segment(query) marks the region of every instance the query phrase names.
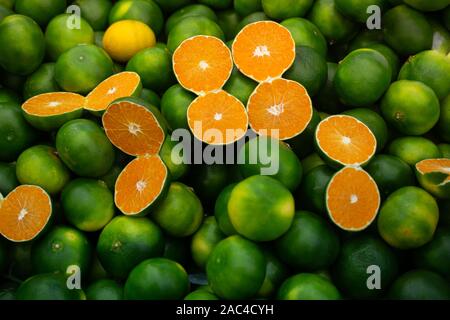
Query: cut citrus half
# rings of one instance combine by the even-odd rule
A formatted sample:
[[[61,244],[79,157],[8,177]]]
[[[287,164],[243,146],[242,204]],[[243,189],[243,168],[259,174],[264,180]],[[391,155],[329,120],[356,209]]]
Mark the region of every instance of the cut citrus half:
[[[450,199],[450,159],[446,158],[438,158],[436,159],[426,159],[419,162],[415,165],[416,175],[421,186],[426,190],[435,196],[439,198],[446,199]]]
[[[346,115],[334,115],[326,118],[320,122],[316,129],[315,136],[317,147],[326,160],[333,165],[337,166],[348,165],[364,165],[370,160],[375,153],[377,144],[375,136],[369,128],[365,124],[354,117]]]
[[[256,81],[260,82],[279,77],[292,65],[295,59],[295,42],[289,30],[283,26],[273,21],[260,21],[246,25],[237,35],[232,45],[232,53],[235,64],[242,73]]]
[[[197,97],[189,106],[187,112],[187,118],[189,127],[196,138],[206,143],[216,145],[230,144],[238,140],[244,136],[247,130],[248,124],[248,117],[244,105],[238,99],[224,91],[222,90],[215,92],[210,92],[205,95]]]
[[[250,126],[255,132],[261,135],[265,135],[284,140],[292,138],[303,132],[306,128],[311,120],[313,115],[312,102],[305,88],[300,84],[294,81],[279,78],[269,82],[264,82],[259,84],[248,100],[247,109]]]
[[[223,41],[216,37],[200,35],[192,37],[182,42],[173,55],[173,69],[178,81],[184,88],[197,94],[202,94],[221,89],[225,84],[231,75],[233,64],[230,51]]]
[[[375,182],[369,174],[359,167],[344,167],[331,178],[326,190],[326,205],[328,213],[332,221],[339,227],[348,231],[359,231],[364,229],[369,226],[376,216],[380,205],[380,196],[378,188]]]
[[[111,143],[125,153],[134,156],[158,153],[165,139],[165,133],[156,116],[149,110],[145,107],[130,100],[120,100],[112,103],[105,112],[102,117],[102,121],[105,132]]]
[[[151,155],[136,158],[125,167],[118,177],[115,186],[115,204],[120,211],[126,215],[135,216],[139,216],[147,214],[152,205],[166,193],[169,184],[168,169],[158,155]]]
[[[2,235],[10,241],[21,242],[30,241],[40,234],[49,221],[52,211],[52,205],[50,197],[41,187],[29,185],[20,185],[8,194],[6,198],[2,201],[0,209],[0,231]]]
[[[120,98],[132,96],[139,96],[142,89],[140,76],[134,72],[120,72],[120,73],[113,75],[103,81],[94,89],[90,92],[86,98],[86,102],[85,109],[97,113],[105,111],[111,102]]]
[[[74,119],[80,118],[82,115],[85,98],[79,94],[67,92],[54,92],[52,93],[45,93],[34,96],[23,103],[22,108],[26,120],[33,126],[40,130],[49,131],[57,129],[67,122]]]

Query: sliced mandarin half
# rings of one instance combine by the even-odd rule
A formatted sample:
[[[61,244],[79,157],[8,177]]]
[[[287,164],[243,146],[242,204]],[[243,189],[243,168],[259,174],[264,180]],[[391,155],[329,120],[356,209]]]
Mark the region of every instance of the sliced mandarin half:
[[[30,124],[38,129],[45,131],[49,131],[57,129],[70,120],[76,119],[82,116],[85,98],[79,94],[66,92],[54,92],[52,93],[43,93],[30,98],[22,104],[22,108],[25,118]]]
[[[169,184],[168,169],[158,155],[147,156],[139,157],[131,161],[123,170],[118,177],[115,186],[115,203],[119,210],[126,215],[142,216],[148,213],[148,211],[157,200],[164,195]]]
[[[232,45],[232,53],[235,64],[242,73],[258,82],[266,81],[271,79],[280,77],[293,63],[295,59],[295,43],[293,38],[288,29],[277,23],[272,21],[260,21],[246,25],[237,35]]]
[[[415,165],[416,171],[416,175],[421,186],[435,196],[439,198],[446,199],[450,199],[450,159],[446,158],[438,158],[436,159],[426,159],[419,162]]]
[[[378,212],[380,204],[380,196],[378,188],[375,182],[369,174],[359,167],[344,167],[333,176],[328,185],[326,191],[326,205],[328,213],[332,221],[339,227],[348,231],[359,231],[368,227],[374,220]]]
[[[111,104],[102,116],[102,121],[105,132],[110,141],[118,148],[125,153],[133,156],[137,156],[149,154],[157,154],[159,151],[165,139],[165,133],[163,129],[155,115],[145,107],[131,101],[119,100]]]
[[[372,158],[375,153],[377,145],[376,138],[370,129],[363,123],[354,117],[346,115],[332,115],[321,121],[317,127],[315,133],[316,143],[320,151],[325,157],[329,161],[334,164],[339,166],[354,165],[364,165]]]
[[[85,109],[96,113],[100,113],[106,110],[110,103],[120,98],[139,95],[142,88],[140,76],[134,72],[121,72],[106,79],[90,92],[86,98],[86,102]]]
[[[279,78],[269,82],[260,83],[250,97],[247,104],[247,109],[250,127],[257,133],[261,135],[265,135],[282,140],[293,138],[304,131],[312,118],[313,112],[311,100],[305,88],[300,84],[294,81]]]
[[[248,117],[244,105],[238,99],[224,91],[222,90],[215,92],[210,92],[205,95],[197,97],[188,107],[187,114],[188,125],[196,138],[206,143],[216,145],[230,144],[238,140],[244,136],[248,127]]]
[[[192,37],[182,42],[173,55],[173,66],[174,72],[179,83],[186,89],[199,95],[218,90],[222,88],[230,77],[232,71],[233,65],[232,59],[230,51],[223,41],[215,37],[201,35]]]
[[[52,213],[52,205],[50,197],[43,189],[37,186],[29,185],[21,185],[16,188],[7,195],[1,203],[0,210],[0,231],[2,235],[10,241],[21,242],[30,241],[40,234],[49,221]]]

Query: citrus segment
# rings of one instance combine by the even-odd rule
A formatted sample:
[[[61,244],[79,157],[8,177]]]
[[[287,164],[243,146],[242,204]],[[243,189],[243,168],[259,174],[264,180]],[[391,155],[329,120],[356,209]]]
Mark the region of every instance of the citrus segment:
[[[115,187],[115,203],[119,210],[126,215],[141,215],[145,214],[144,210],[150,207],[156,201],[166,188],[168,177],[168,170],[159,156],[152,155],[144,157],[136,158],[127,165],[117,179]]]
[[[326,204],[329,215],[333,222],[342,229],[350,231],[359,231],[365,229],[375,218],[380,205],[380,196],[378,188],[375,182],[366,171],[360,168],[354,167],[345,167],[336,173],[332,178],[326,190]]]
[[[86,104],[85,109],[92,111],[102,111],[106,110],[110,103],[117,99],[132,96],[138,94],[140,94],[141,84],[140,78],[138,74],[134,72],[121,72],[110,77],[101,82],[95,89],[90,92],[86,98]]]
[[[316,140],[319,150],[329,159],[342,165],[362,165],[369,161],[371,157],[375,154],[377,142],[375,136],[366,125],[352,116],[342,115],[336,115],[325,118],[319,125],[316,130]]]
[[[418,180],[420,184],[423,188],[431,193],[435,196],[439,198],[443,198],[450,199],[450,159],[441,158],[439,159],[428,159],[418,162],[415,166]]]
[[[183,87],[197,94],[217,90],[223,87],[230,76],[232,71],[232,60],[230,51],[223,41],[215,37],[202,35],[192,37],[182,42],[180,46],[175,51],[173,57],[173,68],[178,81]]]
[[[283,140],[295,137],[304,131],[312,118],[313,112],[311,100],[305,88],[297,82],[283,79],[276,79],[270,82],[265,82],[258,85],[254,92],[250,97],[247,105],[250,127],[259,134],[266,135]]]
[[[112,103],[104,114],[102,120],[105,132],[109,139],[117,148],[130,155],[136,156],[148,154],[155,154],[159,152],[165,137],[164,131],[153,113],[143,106],[130,101],[117,101]]]
[[[287,28],[273,21],[261,21],[247,25],[239,32],[234,41],[232,47],[233,56],[235,63],[239,70],[247,76],[255,80],[260,82],[279,77],[293,64],[295,57],[295,43],[291,34]]]
[[[200,140],[209,144],[219,145],[232,143],[238,140],[244,136],[247,130],[248,124],[248,119],[247,114],[243,105],[238,99],[224,91],[221,90],[217,92],[211,92],[197,98],[192,102],[187,111],[187,116],[188,124],[195,137]]]
[[[52,211],[52,206],[50,197],[43,189],[37,186],[25,185],[21,185],[13,190],[2,202],[0,209],[0,231],[2,235],[10,241],[21,242],[32,240],[42,231],[49,221]]]
[[[33,126],[41,130],[49,131],[58,128],[68,121],[81,117],[85,98],[79,94],[67,92],[55,92],[53,93],[46,93],[35,96],[27,100],[22,106],[26,120]]]

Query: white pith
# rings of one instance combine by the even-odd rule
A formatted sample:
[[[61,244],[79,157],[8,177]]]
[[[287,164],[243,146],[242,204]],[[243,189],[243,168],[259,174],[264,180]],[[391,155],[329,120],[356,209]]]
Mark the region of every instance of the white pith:
[[[259,45],[261,46],[257,46],[254,51],[253,54],[254,57],[260,57],[269,56],[271,55],[269,49],[268,51],[268,47],[264,45]]]
[[[342,139],[343,144],[347,145],[351,143],[351,139],[348,137],[347,136],[343,136]]]
[[[110,88],[107,92],[108,95],[112,95],[112,94],[116,93],[117,89],[116,87],[111,87],[113,88]]]
[[[141,129],[139,125],[135,123],[129,123],[128,126],[128,130],[131,134],[136,135],[139,133],[142,133]]]
[[[136,183],[136,188],[138,192],[143,192],[147,186],[147,182],[142,180],[141,180]]]
[[[18,218],[19,221],[22,221],[28,213],[28,210],[26,208],[22,208],[19,213]]]
[[[56,107],[60,105],[61,105],[61,103],[57,101],[53,101],[49,103],[48,106],[51,107]]]
[[[266,110],[271,114],[275,116],[279,116],[284,110],[284,104],[282,103],[271,106]]]
[[[199,62],[199,68],[203,71],[204,71],[209,68],[209,64],[205,61],[203,60]]]

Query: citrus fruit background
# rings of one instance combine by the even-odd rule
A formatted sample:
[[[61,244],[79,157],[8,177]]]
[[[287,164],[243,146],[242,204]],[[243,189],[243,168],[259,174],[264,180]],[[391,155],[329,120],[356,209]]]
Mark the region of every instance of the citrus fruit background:
[[[415,165],[424,160],[442,159],[433,163],[448,163],[450,156],[450,0],[15,0],[0,0],[0,299],[39,300],[176,300],[261,299],[300,300],[381,299],[407,300],[450,299],[450,167],[442,165],[425,177]],[[216,122],[204,120],[212,116],[217,121],[228,116],[225,129],[245,127],[253,136],[220,141],[214,148],[199,134],[194,135],[192,122],[201,118],[207,127],[215,128]],[[218,154],[221,142],[231,162],[201,163],[193,161],[196,156]],[[68,290],[66,283],[69,266],[80,267],[81,290]],[[366,9],[375,4],[380,10],[381,28],[367,28],[373,18]],[[276,126],[288,132],[279,137],[263,133],[262,128]],[[182,131],[191,144],[181,152],[175,137]],[[354,170],[365,177],[366,185],[356,178],[342,180],[343,173]],[[66,101],[56,99],[55,92],[73,93]],[[191,39],[202,39],[206,45],[192,49]],[[274,165],[276,173],[263,174]],[[113,106],[123,108],[115,113]]]

